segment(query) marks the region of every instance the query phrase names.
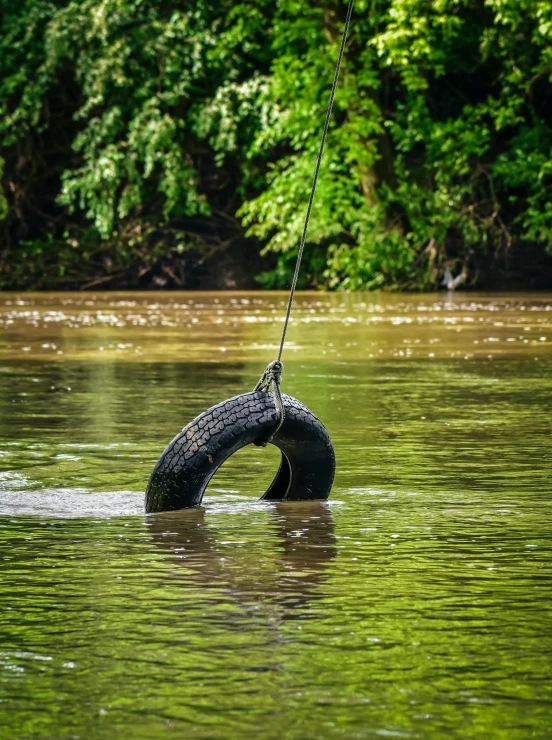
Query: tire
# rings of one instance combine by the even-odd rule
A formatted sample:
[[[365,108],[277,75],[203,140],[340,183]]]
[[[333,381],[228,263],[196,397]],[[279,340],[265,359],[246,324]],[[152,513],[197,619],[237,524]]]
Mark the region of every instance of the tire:
[[[267,438],[276,424],[276,411],[271,391],[255,391],[228,399],[199,415],[176,436],[164,451],[154,468],[146,492],[146,512],[151,513],[199,506],[209,482],[220,466],[234,453],[245,446]],[[284,423],[271,441],[282,453],[280,468],[274,480],[262,499],[270,501],[278,501],[328,499],[335,475],[335,455],[329,434],[317,417],[301,402],[282,393],[285,412]]]

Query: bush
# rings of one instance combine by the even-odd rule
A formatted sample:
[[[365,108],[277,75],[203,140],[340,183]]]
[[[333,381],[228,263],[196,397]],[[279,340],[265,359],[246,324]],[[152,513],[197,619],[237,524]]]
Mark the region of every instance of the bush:
[[[287,287],[300,236],[345,12],[345,3],[313,4],[302,0],[187,2],[143,0],[26,0],[17,4],[1,0],[0,49],[4,67],[0,85],[1,254],[0,284],[6,287],[48,287],[95,284],[109,278],[120,284],[163,267],[173,284],[186,284],[182,259],[198,262],[244,238],[244,228],[273,265],[258,277],[262,287]],[[435,287],[446,268],[464,271],[472,283],[481,278],[481,265],[499,268],[508,254],[516,254],[522,267],[524,250],[552,254],[550,83],[552,5],[538,0],[387,0],[377,3],[357,1],[309,231],[303,285],[350,289]]]

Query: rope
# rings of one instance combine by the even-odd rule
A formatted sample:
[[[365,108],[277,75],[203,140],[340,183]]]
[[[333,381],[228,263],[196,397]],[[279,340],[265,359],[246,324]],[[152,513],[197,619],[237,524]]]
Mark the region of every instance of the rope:
[[[354,0],[349,0],[346,19],[342,37],[338,60],[336,65],[332,87],[321,141],[308,205],[297,259],[288,302],[286,315],[277,360],[281,361],[286,335],[291,313],[293,301],[297,283],[306,240],[307,232],[318,178],[326,139],[329,127],[339,75],[347,37],[350,22],[353,10]]]
[[[281,377],[283,369],[282,356],[302,259],[304,250],[309,222],[310,218],[327,135],[330,121],[349,27],[353,9],[354,0],[349,0],[344,28],[329,101],[321,140],[305,220],[288,301],[285,319],[277,359],[269,364],[254,390],[268,390],[272,384],[277,412],[277,425],[267,440],[255,443],[261,446],[266,446],[283,424],[285,413],[280,388]]]

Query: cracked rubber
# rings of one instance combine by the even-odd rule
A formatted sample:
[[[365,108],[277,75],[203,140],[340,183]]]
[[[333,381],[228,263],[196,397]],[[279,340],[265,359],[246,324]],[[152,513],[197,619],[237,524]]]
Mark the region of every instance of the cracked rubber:
[[[254,391],[227,400],[214,406],[198,416],[175,437],[164,451],[154,468],[146,492],[146,512],[157,512],[187,508],[200,505],[209,481],[221,465],[234,453],[245,446],[267,437],[276,424],[276,411],[271,391]],[[327,499],[330,493],[335,473],[335,455],[329,434],[317,417],[301,402],[282,393],[285,410],[285,421],[271,442],[282,451],[281,463],[277,475],[262,499],[276,501]]]

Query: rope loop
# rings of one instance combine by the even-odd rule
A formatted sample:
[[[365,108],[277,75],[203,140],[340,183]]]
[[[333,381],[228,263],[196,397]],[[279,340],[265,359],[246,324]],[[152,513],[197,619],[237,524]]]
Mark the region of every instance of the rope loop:
[[[271,432],[268,438],[258,440],[254,445],[264,447],[270,443],[283,424],[285,417],[285,411],[282,397],[280,387],[283,368],[283,362],[276,360],[269,363],[261,378],[255,387],[253,391],[267,391],[272,387],[276,410],[277,419],[275,427]]]

